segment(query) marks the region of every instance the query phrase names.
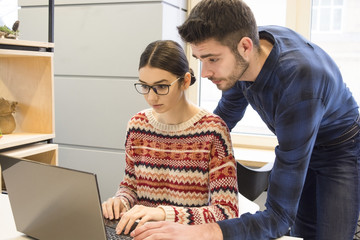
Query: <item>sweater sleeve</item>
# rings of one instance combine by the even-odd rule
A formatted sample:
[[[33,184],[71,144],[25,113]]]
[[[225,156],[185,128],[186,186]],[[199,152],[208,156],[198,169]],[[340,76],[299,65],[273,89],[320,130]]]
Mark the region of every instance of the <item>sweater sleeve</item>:
[[[209,162],[208,183],[209,199],[208,206],[198,207],[159,206],[166,212],[166,221],[172,221],[184,224],[201,224],[214,222],[227,219],[238,217],[238,203],[236,169],[235,159],[234,159],[231,142],[229,131],[224,122],[220,118],[216,116],[214,121],[217,121],[216,127],[212,135],[213,139],[212,148],[209,157],[210,158]]]
[[[137,183],[135,175],[134,160],[132,157],[133,152],[131,148],[131,142],[130,144],[128,137],[125,144],[125,162],[126,160],[125,172],[124,177],[122,181],[119,185],[119,187],[115,195],[115,197],[120,198],[121,202],[123,203],[127,210],[131,209],[137,202],[137,193],[136,191],[137,187]],[[128,132],[127,136],[129,136],[129,129]]]

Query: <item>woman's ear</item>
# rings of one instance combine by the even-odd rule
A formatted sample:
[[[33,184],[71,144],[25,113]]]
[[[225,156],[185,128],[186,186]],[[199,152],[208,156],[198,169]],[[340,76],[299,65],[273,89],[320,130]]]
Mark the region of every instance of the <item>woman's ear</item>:
[[[183,90],[184,90],[188,89],[191,84],[191,75],[188,71],[184,76],[184,81],[182,82],[184,82],[183,86]]]

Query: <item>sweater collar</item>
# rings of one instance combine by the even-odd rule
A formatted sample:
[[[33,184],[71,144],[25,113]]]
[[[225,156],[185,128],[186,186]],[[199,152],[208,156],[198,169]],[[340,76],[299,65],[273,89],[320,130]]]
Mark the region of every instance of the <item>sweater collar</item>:
[[[200,109],[200,111],[188,120],[182,123],[173,125],[169,124],[165,124],[158,121],[154,116],[152,112],[152,108],[144,110],[145,114],[148,119],[150,124],[155,128],[162,131],[169,132],[175,132],[182,131],[191,127],[202,118],[206,115],[209,113],[204,109]]]

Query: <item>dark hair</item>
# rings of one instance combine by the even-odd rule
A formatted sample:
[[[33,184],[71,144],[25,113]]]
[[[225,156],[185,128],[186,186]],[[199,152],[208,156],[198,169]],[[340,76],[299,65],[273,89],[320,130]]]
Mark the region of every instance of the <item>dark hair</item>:
[[[179,33],[183,40],[187,42],[196,44],[208,39],[213,38],[225,46],[227,46],[233,51],[237,51],[237,46],[240,40],[244,37],[249,37],[253,42],[256,48],[259,48],[259,39],[256,21],[250,8],[241,0],[201,0],[191,11],[186,21],[180,26],[178,28]]]
[[[183,77],[187,72],[191,72],[191,86],[196,80],[193,71],[189,68],[189,64],[184,51],[182,47],[177,42],[170,40],[159,40],[149,44],[141,55],[139,65],[139,69],[146,66],[149,66],[167,71],[179,77]],[[183,81],[183,79],[180,80]]]

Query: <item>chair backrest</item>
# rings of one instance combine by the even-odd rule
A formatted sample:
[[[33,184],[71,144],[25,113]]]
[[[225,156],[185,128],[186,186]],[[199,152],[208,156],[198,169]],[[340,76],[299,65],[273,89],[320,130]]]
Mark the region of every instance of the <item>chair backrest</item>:
[[[237,174],[238,188],[238,192],[248,199],[253,201],[260,196],[260,194],[266,190],[268,185],[268,179],[271,172],[273,165],[272,161],[260,168],[251,168],[243,165],[237,161]]]

